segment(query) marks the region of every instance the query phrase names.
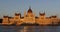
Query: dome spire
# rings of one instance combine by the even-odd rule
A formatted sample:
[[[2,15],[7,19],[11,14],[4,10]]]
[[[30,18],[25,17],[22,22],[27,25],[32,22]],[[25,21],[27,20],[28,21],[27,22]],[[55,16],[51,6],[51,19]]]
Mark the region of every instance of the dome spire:
[[[29,9],[31,9],[31,6],[29,6]]]
[[[30,7],[29,5],[28,13],[32,13],[31,5]]]

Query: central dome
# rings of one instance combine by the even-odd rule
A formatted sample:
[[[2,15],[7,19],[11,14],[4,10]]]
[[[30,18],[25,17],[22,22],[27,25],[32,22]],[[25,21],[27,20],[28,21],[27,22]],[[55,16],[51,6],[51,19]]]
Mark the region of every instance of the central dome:
[[[32,13],[32,11],[30,7],[29,6],[28,13]]]

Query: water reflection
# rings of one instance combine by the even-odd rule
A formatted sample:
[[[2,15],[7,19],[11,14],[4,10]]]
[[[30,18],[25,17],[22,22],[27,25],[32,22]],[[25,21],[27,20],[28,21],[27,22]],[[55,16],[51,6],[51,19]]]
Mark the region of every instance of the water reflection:
[[[0,26],[0,32],[60,32],[60,26]]]

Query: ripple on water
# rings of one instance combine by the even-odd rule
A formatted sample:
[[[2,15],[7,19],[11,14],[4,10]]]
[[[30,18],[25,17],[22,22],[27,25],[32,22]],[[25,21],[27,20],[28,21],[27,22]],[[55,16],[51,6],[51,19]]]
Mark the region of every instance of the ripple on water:
[[[18,31],[19,32],[24,30],[24,27],[28,27],[27,28],[26,30],[28,30],[28,32],[34,31],[35,32],[60,32],[60,26],[0,26],[0,32],[17,32]]]

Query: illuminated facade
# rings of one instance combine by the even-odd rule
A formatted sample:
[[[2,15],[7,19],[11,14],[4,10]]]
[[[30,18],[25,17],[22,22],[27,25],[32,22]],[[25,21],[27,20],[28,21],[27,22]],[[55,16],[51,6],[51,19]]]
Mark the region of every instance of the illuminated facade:
[[[57,24],[59,20],[57,17],[57,16],[46,17],[45,15],[45,11],[44,13],[39,13],[39,17],[36,17],[32,10],[31,9],[30,7],[27,12],[27,14],[25,10],[24,14],[24,18],[23,16],[22,18],[20,13],[15,13],[15,16],[13,17],[4,16],[3,19],[2,25],[3,24],[14,24],[19,25],[23,23],[27,23],[32,24],[36,23],[44,25],[55,23],[53,24]]]

